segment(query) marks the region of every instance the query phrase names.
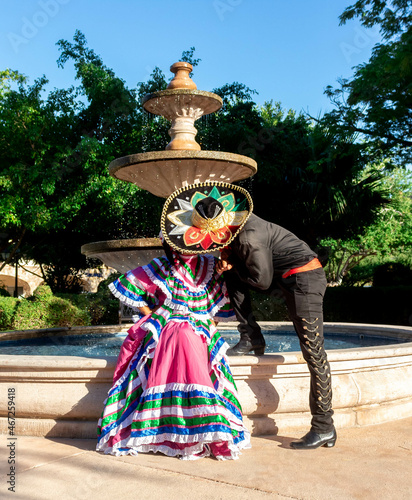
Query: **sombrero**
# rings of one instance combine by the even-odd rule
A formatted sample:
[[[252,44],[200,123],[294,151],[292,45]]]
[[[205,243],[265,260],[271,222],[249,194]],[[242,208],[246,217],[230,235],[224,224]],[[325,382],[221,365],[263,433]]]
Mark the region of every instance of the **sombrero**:
[[[208,182],[193,184],[179,189],[170,195],[164,205],[161,218],[161,230],[167,243],[174,249],[181,253],[199,254],[212,252],[228,245],[235,238],[246,222],[253,209],[253,203],[250,194],[244,188],[223,182]]]

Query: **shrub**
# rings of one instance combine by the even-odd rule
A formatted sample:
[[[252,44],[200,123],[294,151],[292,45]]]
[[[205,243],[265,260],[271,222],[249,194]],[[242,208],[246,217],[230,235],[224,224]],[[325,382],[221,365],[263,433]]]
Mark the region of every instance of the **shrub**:
[[[117,324],[119,320],[119,301],[116,299],[102,299],[98,297],[93,297],[89,304],[88,309],[90,315],[92,319],[92,324],[96,325],[113,324]]]
[[[402,286],[388,287],[339,287],[327,288],[324,303],[324,321],[351,322],[360,323],[400,325],[412,326],[412,286]]]
[[[412,326],[412,286],[374,287],[344,287],[328,287],[325,294],[324,305],[324,320],[331,322],[345,322]],[[270,296],[252,292],[252,307],[258,321],[289,321],[287,310],[280,292]]]
[[[92,325],[99,325],[114,324],[118,323],[119,300],[102,296],[97,293],[87,293],[85,294],[59,294],[60,297],[71,302],[72,304],[88,313]]]
[[[382,265],[376,267],[374,272],[373,279],[373,286],[376,287],[397,286],[402,285],[407,286],[412,283],[412,270],[407,266],[401,263],[393,262],[395,263],[386,263]]]
[[[73,304],[68,300],[59,297],[53,296],[50,288],[46,285],[40,285],[36,290],[32,297],[25,299],[21,299],[17,308],[14,319],[13,325],[15,329],[31,329],[57,327],[82,326],[91,324],[90,317],[87,311],[80,308]]]
[[[53,293],[50,287],[51,286],[45,285],[47,284],[42,284],[37,287],[33,293],[32,298],[32,299],[41,301],[48,302],[52,299],[53,295]]]
[[[119,318],[118,314],[119,310],[119,302],[108,289],[108,284],[114,281],[121,273],[114,273],[99,284],[97,293],[77,294],[59,294],[59,296],[71,301],[76,306],[87,311],[90,317],[91,323],[93,325],[98,325],[117,324]]]
[[[16,309],[20,299],[8,296],[6,297],[0,296],[0,330],[9,330],[13,329],[13,320]]]

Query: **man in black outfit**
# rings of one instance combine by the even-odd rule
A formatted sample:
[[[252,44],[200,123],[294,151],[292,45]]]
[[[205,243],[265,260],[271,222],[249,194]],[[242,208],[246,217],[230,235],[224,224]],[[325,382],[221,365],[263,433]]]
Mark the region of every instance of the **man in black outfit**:
[[[323,325],[323,298],[326,287],[325,273],[316,255],[307,244],[282,227],[259,218],[252,213],[244,226],[228,248],[222,251],[218,268],[220,272],[224,272],[230,298],[239,323],[240,342],[228,351],[228,355],[243,355],[253,351],[257,355],[263,354],[265,347],[264,338],[253,314],[249,290],[254,290],[270,294],[276,289],[280,289],[285,299],[289,314],[299,339],[303,356],[309,368],[311,380],[310,391],[311,429],[301,440],[291,443],[291,447],[298,449],[312,449],[320,446],[333,447],[336,441],[336,431],[333,424],[332,396],[330,368],[324,348]]]

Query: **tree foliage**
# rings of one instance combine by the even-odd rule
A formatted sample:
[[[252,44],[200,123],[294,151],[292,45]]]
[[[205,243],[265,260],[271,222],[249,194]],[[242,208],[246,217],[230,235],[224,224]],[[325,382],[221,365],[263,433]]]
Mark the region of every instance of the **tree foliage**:
[[[252,191],[256,215],[289,228],[315,248],[323,237],[348,237],[360,231],[374,219],[379,210],[388,200],[385,190],[380,188],[380,172],[372,172],[367,176],[361,176],[366,161],[354,134],[336,132],[323,124],[315,124],[306,117],[291,110],[285,111],[279,103],[268,102],[260,109],[253,101],[253,91],[236,83],[214,91],[223,97],[224,105],[221,112],[209,118],[201,130],[201,146],[206,149],[219,149],[252,157],[257,161],[258,171],[253,180],[241,183]]]
[[[329,260],[326,270],[329,282],[333,284],[361,285],[372,282],[375,269],[387,263],[399,265],[412,269],[412,173],[401,168],[398,168],[384,174],[383,184],[391,195],[391,203],[382,208],[377,215],[376,220],[367,226],[364,231],[350,238],[325,238],[321,243],[328,250]]]
[[[44,96],[47,79],[43,76],[30,85],[25,77],[14,71],[0,72],[0,166],[0,233],[6,233],[5,246],[9,245],[10,255],[20,246],[21,255],[43,264],[45,279],[56,290],[78,285],[74,278],[78,270],[88,266],[80,252],[80,246],[91,241],[156,235],[163,201],[129,183],[121,182],[108,175],[107,166],[112,159],[134,153],[163,150],[169,141],[168,132],[170,125],[163,117],[150,115],[143,110],[140,100],[146,94],[167,88],[167,80],[161,69],[156,67],[147,81],[138,83],[135,89],[129,89],[88,45],[83,34],[77,30],[72,42],[60,39],[58,64],[63,68],[71,62],[75,67],[77,85],[66,89],[56,89]],[[257,215],[285,226],[317,248],[321,238],[347,239],[363,231],[380,213],[388,198],[381,184],[382,172],[375,170],[362,173],[368,157],[353,132],[329,126],[328,122],[316,123],[291,110],[285,111],[279,103],[268,102],[259,108],[254,101],[255,91],[237,82],[213,90],[224,100],[222,110],[197,122],[199,142],[203,149],[226,151],[251,156],[258,162],[258,172],[254,178],[243,183],[253,194]],[[193,47],[181,58],[197,65]]]
[[[156,214],[160,207],[160,202],[131,184],[118,182],[107,174],[107,165],[112,159],[135,151],[135,142],[139,143],[138,132],[144,119],[135,98],[136,92],[128,90],[123,81],[116,77],[86,45],[86,39],[77,31],[73,43],[59,42],[61,53],[58,64],[63,65],[73,58],[80,85],[66,90],[55,90],[43,97],[47,78],[41,77],[30,86],[24,77],[14,71],[1,73],[0,110],[0,124],[2,132],[0,140],[0,220],[1,232],[7,235],[3,246],[10,251],[10,261],[19,246],[23,256],[62,270],[59,275],[73,274],[75,269],[87,267],[86,259],[81,256],[79,242],[85,243],[102,239],[151,235],[157,230]],[[154,217],[142,216],[153,212]]]
[[[384,0],[357,0],[354,4],[346,8],[339,18],[341,24],[345,24],[346,22],[355,18],[359,18],[362,25],[368,28],[379,25],[382,36],[385,40],[391,39],[406,31],[410,28],[412,20],[411,6],[412,2],[409,0],[392,0],[388,2]]]
[[[390,156],[395,164],[411,163],[412,128],[412,0],[394,0],[390,2],[378,0],[359,0],[344,11],[340,17],[341,25],[354,18],[358,18],[365,27],[379,26],[384,43],[376,43],[369,61],[356,67],[353,78],[340,80],[340,86],[335,89],[331,86],[327,86],[326,93],[337,108],[325,117],[328,124],[347,131],[360,133],[373,148],[375,155],[385,158]]]

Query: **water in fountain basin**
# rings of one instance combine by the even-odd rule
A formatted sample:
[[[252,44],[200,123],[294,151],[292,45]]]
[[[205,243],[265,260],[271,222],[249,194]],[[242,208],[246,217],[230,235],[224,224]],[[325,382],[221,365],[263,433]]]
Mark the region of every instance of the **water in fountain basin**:
[[[52,356],[81,356],[90,357],[117,356],[126,333],[116,334],[95,334],[52,336],[39,338],[0,342],[0,355],[29,355]],[[406,342],[409,340],[393,337],[386,337],[358,334],[329,334],[325,333],[325,346],[326,350],[379,346]],[[277,331],[263,331],[267,344],[267,353],[289,352],[300,350],[298,339],[294,332]],[[222,336],[231,347],[239,341],[238,331],[223,331]]]

